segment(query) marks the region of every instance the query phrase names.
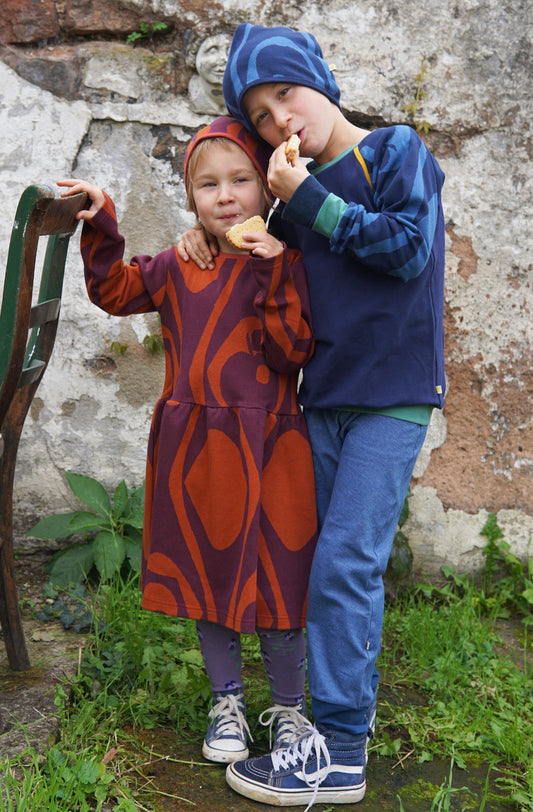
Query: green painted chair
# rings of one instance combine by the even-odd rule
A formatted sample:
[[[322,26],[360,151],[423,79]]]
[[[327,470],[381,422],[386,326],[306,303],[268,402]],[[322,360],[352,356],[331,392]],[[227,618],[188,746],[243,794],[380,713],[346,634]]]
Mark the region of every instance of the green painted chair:
[[[35,392],[45,371],[53,349],[59,316],[65,264],[70,239],[77,226],[76,213],[86,207],[87,196],[83,194],[65,198],[55,198],[53,190],[45,186],[29,186],[22,194],[17,209],[11,235],[0,315],[0,620],[10,668],[17,671],[28,669],[30,665],[18,603],[14,572],[12,514],[13,481],[19,441],[25,419]],[[39,237],[48,237],[42,265],[38,295],[34,296],[37,258],[42,255],[38,249]]]

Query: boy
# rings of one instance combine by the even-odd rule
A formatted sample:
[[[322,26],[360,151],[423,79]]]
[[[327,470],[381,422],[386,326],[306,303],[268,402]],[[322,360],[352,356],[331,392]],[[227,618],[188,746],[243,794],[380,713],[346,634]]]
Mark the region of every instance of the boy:
[[[307,621],[310,690],[315,727],[308,723],[288,748],[229,766],[226,779],[235,790],[258,801],[280,805],[357,802],[364,798],[367,737],[373,737],[384,602],[383,576],[416,458],[422,445],[433,407],[442,408],[445,388],[443,334],[444,224],[440,197],[444,174],[417,134],[405,125],[368,132],[352,125],[340,111],[340,91],[314,37],[288,28],[267,28],[242,23],[233,38],[224,79],[224,95],[229,112],[274,148],[268,171],[269,189],[286,205],[270,222],[302,250],[309,283],[316,352],[305,370],[299,395],[308,424],[314,459],[320,534],[311,572]],[[211,264],[210,251],[187,235],[181,246],[182,255]],[[294,132],[301,138],[300,154],[314,160],[305,166],[298,157],[288,164],[283,144]]]

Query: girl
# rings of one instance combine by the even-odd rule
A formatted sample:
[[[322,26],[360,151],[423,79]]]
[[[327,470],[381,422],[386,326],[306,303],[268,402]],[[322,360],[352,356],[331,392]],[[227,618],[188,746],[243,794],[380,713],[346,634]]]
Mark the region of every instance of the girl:
[[[275,746],[282,744],[304,720],[305,644],[303,630],[309,573],[316,540],[316,516],[312,460],[305,421],[297,401],[297,374],[313,353],[307,286],[301,256],[267,233],[248,234],[249,250],[234,249],[224,236],[230,227],[255,215],[266,215],[270,202],[267,181],[268,151],[235,120],[223,116],[201,130],[188,145],[184,173],[189,205],[208,234],[217,238],[221,249],[213,269],[207,273],[181,260],[175,246],[153,257],[137,256],[128,264],[123,263],[124,239],[119,233],[113,202],[105,192],[84,180],[61,180],[64,196],[86,191],[93,204],[77,216],[85,221],[80,244],[88,293],[93,302],[112,315],[159,311],[166,358],[165,386],[154,412],[148,446],[145,516],[141,583],[144,609],[196,620],[203,658],[214,694],[203,751],[207,759],[226,763],[248,756],[239,632],[258,633],[275,705],[260,718],[274,726]]]

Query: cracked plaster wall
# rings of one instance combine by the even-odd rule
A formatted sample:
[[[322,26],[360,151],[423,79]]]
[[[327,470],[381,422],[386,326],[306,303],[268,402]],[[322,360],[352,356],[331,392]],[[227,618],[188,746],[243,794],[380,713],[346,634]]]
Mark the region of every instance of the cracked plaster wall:
[[[405,528],[415,555],[415,570],[437,576],[442,563],[473,571],[480,564],[483,539],[478,535],[489,511],[494,512],[514,552],[525,556],[533,529],[532,336],[531,249],[532,245],[531,12],[527,2],[486,0],[426,1],[415,4],[362,0],[181,2],[164,0],[5,0],[0,11],[0,187],[5,215],[0,224],[0,277],[2,281],[14,212],[22,190],[32,182],[49,184],[65,176],[85,177],[108,189],[116,203],[127,255],[156,252],[171,245],[194,220],[187,212],[181,173],[184,149],[193,132],[211,117],[194,112],[186,89],[193,70],[186,50],[208,33],[230,33],[238,21],[289,25],[316,33],[327,59],[335,64],[345,112],[355,124],[370,127],[400,122],[428,124],[425,139],[446,172],[444,199],[447,234],[445,325],[448,390],[444,411],[435,413],[413,477],[409,519]],[[150,416],[163,384],[163,360],[144,351],[141,341],[158,330],[154,315],[116,319],[90,305],[84,289],[77,234],[71,242],[59,329],[53,357],[28,414],[19,452],[15,486],[15,529],[20,541],[27,526],[51,512],[75,507],[61,471],[72,470],[95,476],[112,489],[123,477],[130,486],[142,482]],[[143,22],[167,22],[166,35],[128,45],[125,38]],[[421,68],[423,97],[415,107],[413,101]],[[114,341],[128,348],[123,356],[112,350]]]

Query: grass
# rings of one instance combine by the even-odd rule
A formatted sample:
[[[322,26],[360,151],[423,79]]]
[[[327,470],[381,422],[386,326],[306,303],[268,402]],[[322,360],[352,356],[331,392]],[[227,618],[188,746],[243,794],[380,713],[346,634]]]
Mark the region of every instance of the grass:
[[[449,775],[440,787],[432,787],[426,809],[437,810],[461,809],[488,812],[495,794],[507,799],[513,812],[533,812],[533,700],[530,665],[531,640],[530,561],[525,566],[512,557],[494,521],[487,529],[486,568],[479,583],[446,569],[447,583],[442,587],[422,583],[402,592],[386,610],[382,652],[379,665],[383,684],[378,704],[378,733],[369,753],[388,772],[409,759],[419,762],[443,760],[450,764]],[[84,591],[72,591],[78,607],[65,609],[66,596],[47,587],[48,607],[57,606],[57,616],[93,618],[89,638],[76,679],[58,685],[55,701],[60,722],[60,739],[39,757],[29,743],[25,753],[3,762],[1,774],[0,812],[46,810],[77,812],[110,809],[122,812],[157,808],[158,791],[145,768],[156,757],[141,744],[140,730],[171,729],[191,739],[191,751],[198,753],[211,694],[199,654],[194,623],[141,611],[138,575],[131,573]],[[253,636],[243,636],[250,714],[253,720],[269,703],[268,685],[262,674],[258,644]],[[483,762],[491,766],[481,798],[474,798],[465,787],[453,785],[464,766]],[[511,617],[521,630],[521,640],[509,654],[502,646],[498,623]],[[410,812],[410,795],[399,790],[397,812]],[[267,731],[253,732],[259,748],[268,748]]]

